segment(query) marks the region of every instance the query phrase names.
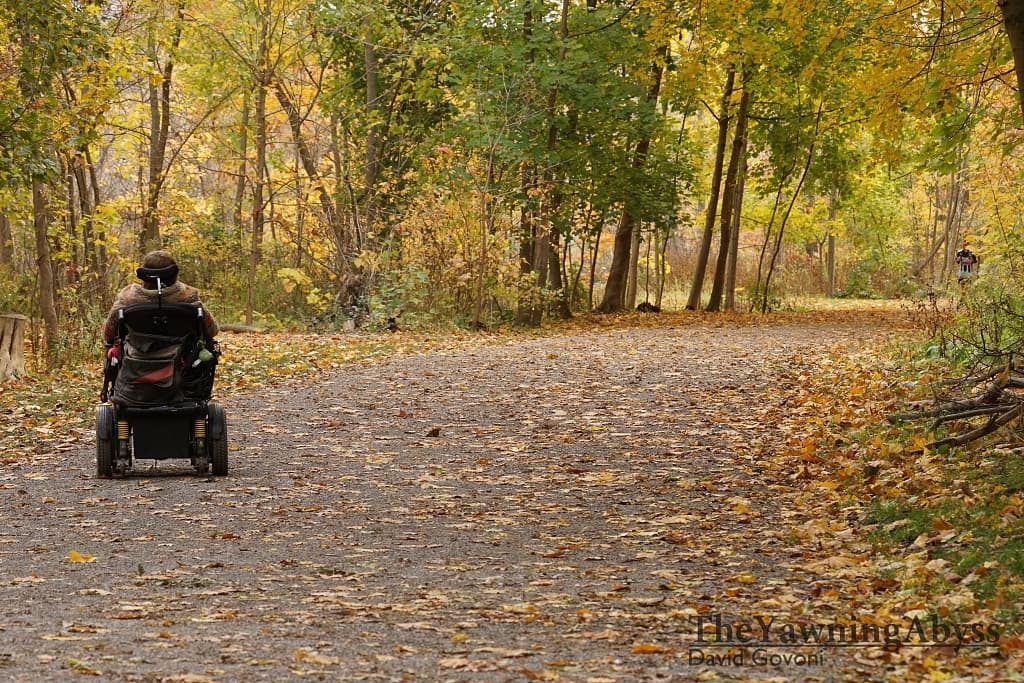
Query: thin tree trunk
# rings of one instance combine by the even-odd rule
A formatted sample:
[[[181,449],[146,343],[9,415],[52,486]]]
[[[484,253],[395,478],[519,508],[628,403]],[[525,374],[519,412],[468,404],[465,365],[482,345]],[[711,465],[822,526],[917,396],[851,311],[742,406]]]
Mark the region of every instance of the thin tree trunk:
[[[151,79],[149,87],[150,119],[148,173],[148,180],[143,211],[143,224],[140,239],[140,250],[145,251],[158,248],[161,244],[159,213],[159,201],[166,174],[165,166],[167,146],[169,138],[171,92],[176,55],[180,42],[184,17],[184,0],[179,0],[175,8],[175,22],[167,57],[161,72],[160,80]],[[154,67],[158,67],[156,40],[153,36],[150,46]]]
[[[686,307],[687,310],[697,310],[700,306],[713,237],[723,173],[725,152],[727,144],[730,119],[729,112],[736,72],[735,68],[730,67],[723,93],[719,118],[718,140],[716,146],[715,159],[708,205],[706,209],[706,219],[690,293]]]
[[[742,158],[746,133],[749,92],[744,87],[737,115],[737,121],[728,169],[726,175],[722,204],[721,225],[721,242],[716,263],[716,268],[707,311],[719,311],[726,283],[726,272],[734,238],[732,214],[735,208],[739,170]]]
[[[768,309],[770,285],[780,250],[783,235],[793,208],[799,197],[813,159],[816,146],[817,137],[825,102],[821,102],[818,111],[804,166],[799,180],[781,220],[771,260],[762,291],[761,313],[767,313]]]
[[[827,236],[826,267],[826,293],[829,298],[834,297],[836,288],[836,235],[830,231]],[[830,197],[829,210],[829,217],[830,225],[836,218],[837,214],[838,192],[834,191]]]
[[[630,198],[627,197],[616,229],[613,247],[613,257],[602,301],[597,310],[604,313],[611,313],[624,310],[627,280],[629,271],[635,219]],[[647,105],[654,106],[657,102],[661,88],[663,72],[662,64],[668,59],[669,49],[667,45],[660,50],[661,59],[652,66],[652,83],[647,95]],[[636,145],[631,166],[634,171],[641,169],[645,165],[651,142],[650,134],[644,133]]]
[[[735,194],[733,198],[733,238],[730,245],[730,254],[726,272],[725,307],[726,311],[736,311],[736,289],[738,254],[740,238],[740,229],[747,171],[747,142],[744,138],[741,166]]]
[[[559,233],[552,231],[549,250],[549,269],[548,278],[549,288],[553,293],[552,312],[557,318],[566,320],[572,317],[562,259],[561,237]]]
[[[530,282],[530,277],[536,266],[536,244],[538,240],[535,202],[531,196],[536,180],[536,166],[531,162],[525,161],[520,170],[520,187],[523,198],[520,210],[520,233],[519,260],[521,280],[524,284],[520,292],[517,308],[516,323],[520,325],[528,325],[533,321],[536,295],[532,286],[525,284]],[[530,44],[533,34],[533,14],[531,5],[527,3],[523,16],[523,43]],[[527,52],[525,59],[528,68],[535,60],[535,49],[531,48]]]
[[[481,239],[474,298],[474,312],[473,325],[474,329],[482,329],[485,292],[485,280],[488,260],[489,240],[494,225],[492,210],[492,191],[495,178],[495,145],[491,145],[488,153],[485,185],[480,194],[480,221]]]
[[[524,199],[520,208],[520,235],[519,256],[520,274],[523,282],[529,282],[529,277],[534,271],[534,262],[535,243],[538,239],[536,225],[534,200],[530,196],[530,191],[534,184],[534,167],[528,163],[521,168],[521,187]],[[532,321],[535,296],[532,287],[526,286],[520,292],[516,318],[516,323],[520,325],[528,325]]]
[[[328,191],[319,173],[317,161],[314,157],[310,146],[302,132],[302,117],[287,92],[280,83],[275,83],[274,87],[276,96],[287,116],[293,141],[303,168],[312,186],[318,195],[321,212],[325,223],[330,227],[341,256],[341,271],[347,271],[352,247],[351,240],[344,229],[344,227],[335,210],[334,200]]]
[[[255,123],[255,138],[256,154],[251,233],[247,279],[247,292],[245,318],[245,324],[250,327],[253,323],[256,276],[264,230],[264,197],[267,144],[267,122],[266,109],[267,89],[270,85],[269,62],[269,33],[270,0],[265,0],[260,25],[256,79]]]
[[[629,267],[627,282],[627,286],[624,299],[624,309],[631,310],[636,307],[639,274],[638,270],[640,246],[641,242],[641,226],[636,226],[631,232]]]
[[[378,59],[375,46],[368,28],[363,40],[364,54],[364,65],[366,80],[366,110],[371,124],[367,133],[365,166],[364,187],[362,195],[365,199],[363,210],[363,222],[366,230],[372,231],[376,221],[374,189],[379,179],[381,168],[381,128],[382,124],[379,120],[381,108]]]
[[[536,287],[541,290],[546,286],[550,267],[551,236],[549,219],[542,213],[540,222],[533,245],[534,249],[532,259]],[[539,326],[542,321],[543,313],[543,294],[539,292],[533,297],[533,304],[530,311],[529,326]]]
[[[602,210],[600,219],[597,223],[598,228],[595,232],[593,248],[591,254],[588,276],[589,277],[588,290],[588,310],[594,310],[594,292],[596,280],[597,261],[602,237],[604,229],[604,223],[606,216],[605,210]]]
[[[0,213],[0,265],[8,266],[12,264],[14,255],[13,246],[13,236],[9,220],[6,213]]]
[[[1004,26],[1011,46],[1017,79],[1018,87],[1018,98],[1022,116],[1024,116],[1024,0],[1001,0],[997,3],[1001,10],[1004,22]]]
[[[662,308],[664,291],[667,283],[667,249],[672,235],[669,230],[665,230],[660,236],[658,248],[658,258],[659,262],[658,271],[658,284],[656,294],[655,306],[659,309]]]
[[[52,265],[48,229],[52,219],[52,213],[48,204],[47,187],[41,179],[34,178],[32,182],[33,219],[36,249],[36,259],[39,281],[39,305],[44,324],[44,339],[48,357],[53,360],[57,351],[59,330],[55,296],[55,280]]]
[[[243,95],[243,100],[240,125],[239,150],[239,161],[233,206],[233,219],[239,247],[244,243],[244,215],[243,211],[248,169],[248,146],[250,110],[250,95],[247,90]]]
[[[82,230],[81,241],[84,261],[87,267],[93,272],[99,272],[97,241],[94,232],[94,222],[95,206],[92,202],[93,195],[90,190],[88,177],[85,171],[85,158],[83,154],[79,153],[72,158],[72,171],[77,193]]]
[[[93,247],[96,257],[96,271],[105,277],[108,265],[108,255],[106,242],[107,238],[102,223],[98,222],[93,225],[93,233],[95,242]],[[101,190],[95,166],[88,145],[83,145],[82,152],[86,166],[86,173],[92,194],[92,205],[94,209],[102,204]]]

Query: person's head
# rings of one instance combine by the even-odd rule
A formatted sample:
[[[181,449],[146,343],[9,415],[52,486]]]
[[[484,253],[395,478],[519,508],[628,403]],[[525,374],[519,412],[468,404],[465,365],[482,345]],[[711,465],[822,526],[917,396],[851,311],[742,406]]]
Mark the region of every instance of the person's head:
[[[155,250],[146,254],[141,265],[136,272],[137,276],[143,281],[145,289],[156,289],[158,277],[162,287],[166,287],[174,283],[178,274],[178,267],[176,261],[170,253],[164,250]]]

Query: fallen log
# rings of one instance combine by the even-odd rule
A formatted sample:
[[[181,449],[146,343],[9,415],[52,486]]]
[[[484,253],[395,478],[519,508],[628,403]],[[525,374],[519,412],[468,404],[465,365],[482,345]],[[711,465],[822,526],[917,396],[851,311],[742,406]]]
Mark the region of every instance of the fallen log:
[[[219,328],[221,332],[246,333],[263,334],[268,332],[269,329],[252,326],[229,324],[220,324]]]

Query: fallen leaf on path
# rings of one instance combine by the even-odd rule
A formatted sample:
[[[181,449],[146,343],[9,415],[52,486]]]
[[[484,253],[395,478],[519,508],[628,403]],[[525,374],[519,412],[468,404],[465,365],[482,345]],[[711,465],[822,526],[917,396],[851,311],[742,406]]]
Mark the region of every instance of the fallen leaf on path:
[[[68,554],[68,560],[72,563],[90,563],[95,561],[97,557],[81,553],[75,550],[71,550]]]

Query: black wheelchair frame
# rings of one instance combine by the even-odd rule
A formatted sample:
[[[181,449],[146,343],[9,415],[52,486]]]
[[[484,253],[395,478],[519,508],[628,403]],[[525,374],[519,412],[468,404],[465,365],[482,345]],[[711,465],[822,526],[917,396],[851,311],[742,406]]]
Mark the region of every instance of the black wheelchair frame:
[[[223,476],[228,473],[228,442],[226,417],[223,407],[211,399],[214,374],[220,352],[216,345],[204,339],[202,308],[188,304],[169,304],[158,301],[153,304],[139,304],[120,309],[116,342],[117,353],[107,355],[104,368],[105,377],[96,424],[96,474],[103,478],[130,473],[135,459],[189,459],[196,472]],[[138,363],[148,363],[145,373],[128,374],[122,367],[136,360],[125,355],[136,346],[171,351],[152,360],[139,353]]]

